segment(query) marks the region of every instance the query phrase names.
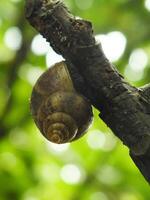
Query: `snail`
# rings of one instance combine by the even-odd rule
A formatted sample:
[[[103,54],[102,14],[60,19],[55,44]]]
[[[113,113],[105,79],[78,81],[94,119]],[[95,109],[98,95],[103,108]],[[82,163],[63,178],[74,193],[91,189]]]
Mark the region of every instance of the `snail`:
[[[92,112],[92,108],[88,100],[76,91],[74,87],[73,82],[70,76],[66,63],[64,61],[55,64],[51,67],[39,77],[33,89],[31,97],[31,102],[30,106],[32,115],[37,126],[42,134],[50,141],[54,143],[60,144],[70,142],[82,137],[89,127],[92,121],[93,116]]]

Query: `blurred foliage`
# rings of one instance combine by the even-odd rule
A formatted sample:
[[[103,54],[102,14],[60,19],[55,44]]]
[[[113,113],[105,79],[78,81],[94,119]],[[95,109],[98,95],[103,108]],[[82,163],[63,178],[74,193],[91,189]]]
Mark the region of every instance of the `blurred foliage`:
[[[41,72],[46,69],[46,54],[38,55],[31,49],[32,39],[37,34],[24,18],[24,1],[20,0],[0,0],[0,101],[1,99],[0,108],[0,200],[54,200],[148,200],[150,197],[150,191],[148,185],[128,155],[128,149],[121,143],[98,117],[98,112],[94,109],[95,119],[88,133],[81,139],[71,144],[57,146],[50,143],[43,138],[35,126],[30,116],[29,101],[33,85]],[[105,34],[116,31],[122,33],[126,38],[127,42],[125,50],[122,56],[115,63],[119,71],[124,74],[126,79],[136,86],[142,86],[150,81],[150,13],[150,6],[146,8],[144,4],[148,5],[149,0],[88,0],[84,1],[74,0],[66,0],[65,2],[74,14],[88,20],[92,21],[95,34]],[[135,63],[140,65],[135,68]],[[42,48],[39,44],[38,49]]]

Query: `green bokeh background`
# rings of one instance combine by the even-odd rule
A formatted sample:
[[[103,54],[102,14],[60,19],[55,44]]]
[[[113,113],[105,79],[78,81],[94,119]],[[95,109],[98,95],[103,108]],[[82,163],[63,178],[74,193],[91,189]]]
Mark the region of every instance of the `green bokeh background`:
[[[113,134],[109,129],[98,117],[98,111],[94,110],[95,116],[93,124],[86,135],[79,140],[70,144],[62,146],[53,145],[47,141],[38,131],[30,115],[29,102],[34,80],[32,80],[32,76],[37,79],[40,72],[46,69],[45,55],[40,56],[35,54],[31,49],[31,45],[33,37],[38,34],[28,23],[24,17],[24,0],[1,0],[0,3],[0,200],[86,200],[150,200],[150,188],[128,155],[128,150]],[[121,58],[114,63],[127,80],[136,86],[141,86],[150,82],[150,11],[146,9],[144,0],[67,0],[63,1],[67,4],[74,15],[79,16],[92,22],[95,34],[106,34],[115,31],[123,32],[127,40],[126,48]],[[147,57],[146,66],[138,71],[129,67],[129,60],[132,53],[135,49],[140,49]],[[13,50],[9,45],[7,39],[9,29],[14,28],[20,31],[22,37],[21,46]],[[142,73],[139,79],[138,73]],[[127,73],[126,68],[129,68]],[[134,75],[132,80],[132,74]]]

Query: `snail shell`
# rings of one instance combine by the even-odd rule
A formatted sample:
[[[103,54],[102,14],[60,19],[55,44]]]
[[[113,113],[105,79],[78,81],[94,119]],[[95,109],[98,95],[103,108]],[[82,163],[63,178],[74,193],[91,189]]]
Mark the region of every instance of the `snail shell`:
[[[93,115],[92,114],[92,109],[90,104],[88,100],[84,97],[76,92],[68,70],[65,62],[57,63],[40,76],[35,85],[32,92],[31,101],[31,112],[33,116],[35,122],[37,126],[40,130],[43,135],[50,141],[59,144],[69,142],[77,139],[83,135],[88,128],[91,123]]]

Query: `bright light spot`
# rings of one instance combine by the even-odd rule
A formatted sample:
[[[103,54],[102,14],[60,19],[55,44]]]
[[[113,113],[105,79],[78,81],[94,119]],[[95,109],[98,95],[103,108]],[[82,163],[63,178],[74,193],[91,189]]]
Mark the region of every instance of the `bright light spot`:
[[[17,27],[13,27],[9,28],[6,32],[4,37],[4,41],[7,47],[13,50],[19,50],[21,46],[22,42],[22,35],[20,29]]]
[[[145,7],[149,12],[150,10],[150,0],[145,0]]]
[[[106,141],[105,139],[105,143],[102,149],[102,150],[107,152],[110,151],[111,151],[116,147],[117,141],[116,137],[111,133],[106,133],[105,135]]]
[[[50,46],[49,50],[46,55],[46,64],[48,68],[56,63],[61,61],[64,60],[62,56],[56,53],[55,52]]]
[[[39,179],[45,183],[45,182],[50,183],[54,182],[55,181],[60,180],[59,173],[60,169],[57,164],[51,163],[50,166],[47,162],[47,164],[40,163],[38,166],[37,162],[35,166],[34,165],[34,170],[35,176],[39,178]]]
[[[108,200],[108,197],[106,196],[107,195],[101,192],[95,192],[97,193],[93,193],[90,198],[90,200]]]
[[[35,189],[34,191],[31,187],[30,189],[26,190],[24,194],[22,196],[21,200],[41,200],[41,198],[37,196],[39,196],[38,193],[36,197],[35,191]]]
[[[26,199],[24,200],[39,200],[35,197],[26,197]]]
[[[133,51],[129,59],[129,63],[125,70],[125,75],[128,80],[133,81],[138,81],[142,79],[144,75],[144,70],[146,67],[148,63],[148,57],[146,53],[143,49],[137,49]]]
[[[46,142],[48,149],[49,150],[57,154],[63,153],[67,151],[69,148],[70,144],[69,143],[63,144],[55,144],[48,141],[46,141]]]
[[[83,19],[79,16],[77,16],[74,18],[81,20]]]
[[[44,70],[37,66],[32,66],[31,64],[27,63],[22,66],[21,67],[18,73],[19,73],[20,78],[24,79],[22,80],[26,80],[32,85],[34,85],[39,77],[40,77],[41,74],[43,74]]]
[[[25,195],[25,197],[23,197],[23,200],[40,200],[36,197],[30,196],[29,195]]]
[[[90,148],[91,147],[93,149],[102,149],[104,146],[106,139],[105,135],[101,132],[99,130],[95,130],[90,132],[89,133],[87,137],[87,142]]]
[[[26,132],[25,132],[21,129],[17,128],[15,129],[10,132],[9,139],[11,143],[15,146],[19,147],[20,149],[20,147],[25,148],[25,146],[29,145],[28,144],[28,140]]]
[[[123,195],[122,193],[120,200],[139,200],[139,198],[140,197],[136,197],[136,195],[134,194],[124,193]],[[142,199],[144,198],[140,198],[141,199]]]
[[[127,41],[125,36],[121,32],[115,31],[116,32],[111,32],[105,35],[96,35],[95,37],[97,42],[101,42],[102,46],[102,48],[107,58],[112,62],[114,62],[118,60],[123,54],[125,50]]]
[[[39,200],[35,197],[28,197],[24,200]]]
[[[47,42],[45,38],[43,38],[43,36],[39,34],[35,36],[32,41],[31,48],[32,52],[36,55],[40,55],[38,56],[42,55],[45,55],[48,51],[50,47],[49,43]]]
[[[136,72],[132,69],[131,69],[129,65],[125,68],[125,73],[124,73],[126,77],[126,79],[130,80],[128,81],[133,81],[134,82],[138,81],[142,79],[144,75],[144,71],[140,71]]]
[[[65,165],[61,170],[60,174],[62,179],[65,183],[72,184],[78,184],[81,180],[81,172],[79,168],[80,167],[76,167],[78,166],[71,164],[67,164],[69,165]]]
[[[93,130],[95,131],[90,131],[87,137],[87,142],[90,148],[97,150],[100,149],[104,151],[111,151],[115,148],[117,140],[116,139],[111,133],[107,133],[105,134],[98,130]]]
[[[79,9],[85,10],[90,8],[92,5],[94,0],[89,0],[83,1],[79,0],[75,0],[75,2]]]
[[[129,65],[132,70],[136,72],[142,72],[145,68],[148,63],[148,57],[146,53],[143,49],[137,49],[133,51],[130,57],[129,61]]]
[[[99,177],[99,180],[103,183],[107,185],[113,185],[118,184],[121,180],[122,177],[121,176],[120,172],[113,167],[111,166],[104,166],[101,170],[98,177]]]
[[[43,74],[44,71],[40,68],[38,67],[30,67],[27,73],[26,77],[30,84],[33,85],[35,84],[37,80],[40,76],[42,74]]]
[[[63,60],[63,57],[58,54],[51,48],[49,43],[45,41],[47,40],[45,39],[39,34],[34,37],[31,45],[31,49],[33,53],[40,56],[41,55],[45,55],[46,53],[46,64],[48,68],[52,65]]]

